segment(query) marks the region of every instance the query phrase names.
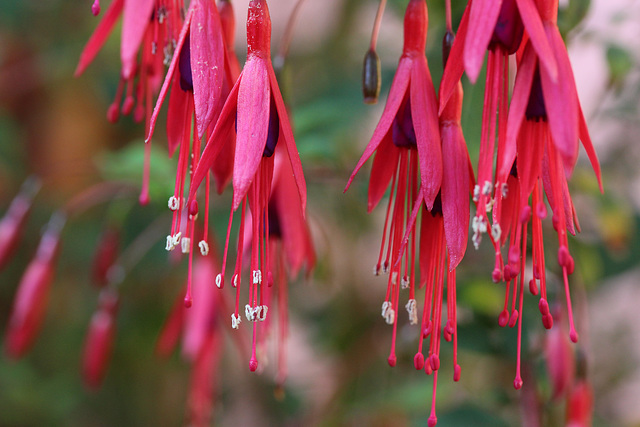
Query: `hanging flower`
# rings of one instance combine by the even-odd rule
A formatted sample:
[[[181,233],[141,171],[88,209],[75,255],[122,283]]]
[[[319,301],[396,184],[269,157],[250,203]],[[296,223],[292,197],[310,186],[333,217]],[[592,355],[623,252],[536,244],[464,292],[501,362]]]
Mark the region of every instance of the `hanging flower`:
[[[405,14],[403,51],[382,116],[366,149],[348,181],[345,191],[349,188],[356,174],[368,159],[375,153],[369,188],[368,212],[372,211],[382,198],[390,184],[392,188],[384,226],[380,253],[373,273],[389,273],[387,292],[382,308],[382,315],[388,324],[395,324],[391,351],[388,361],[391,366],[396,365],[395,340],[400,288],[410,288],[410,293],[408,306],[410,323],[417,323],[417,310],[415,302],[415,278],[412,273],[415,267],[415,229],[408,226],[409,213],[407,208],[416,204],[420,194],[429,209],[433,209],[442,179],[442,158],[437,113],[437,101],[425,54],[428,18],[426,1],[421,0],[410,0]],[[407,251],[400,253],[402,239],[408,232],[411,242]]]
[[[270,255],[268,246],[269,226],[268,204],[272,183],[274,164],[273,154],[279,141],[283,140],[298,190],[302,212],[306,211],[306,186],[299,157],[285,106],[276,79],[270,59],[271,22],[266,0],[252,0],[249,4],[247,26],[248,56],[244,67],[229,95],[193,175],[189,194],[190,214],[197,213],[196,195],[198,188],[209,172],[235,127],[237,135],[233,166],[233,203],[225,247],[222,270],[216,281],[219,287],[224,286],[224,277],[233,212],[242,205],[241,213],[240,236],[244,234],[246,204],[248,200],[253,219],[251,226],[253,235],[261,237],[252,239],[250,269],[249,302],[244,309],[248,320],[254,322],[254,343],[250,366],[251,371],[255,371],[258,365],[255,346],[258,324],[266,319],[268,308],[264,301],[264,286],[272,275],[270,269]],[[232,281],[235,286],[240,286],[243,247],[239,243],[236,265]],[[236,302],[236,310],[232,317],[233,326],[238,328],[240,320],[239,308]]]

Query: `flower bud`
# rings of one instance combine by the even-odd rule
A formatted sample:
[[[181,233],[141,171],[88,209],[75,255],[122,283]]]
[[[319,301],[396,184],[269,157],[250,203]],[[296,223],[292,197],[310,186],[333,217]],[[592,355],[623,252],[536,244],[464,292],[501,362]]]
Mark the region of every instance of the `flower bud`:
[[[367,104],[373,104],[377,103],[380,92],[381,84],[381,69],[380,60],[374,49],[369,49],[365,56],[363,65],[362,82],[364,101]]]

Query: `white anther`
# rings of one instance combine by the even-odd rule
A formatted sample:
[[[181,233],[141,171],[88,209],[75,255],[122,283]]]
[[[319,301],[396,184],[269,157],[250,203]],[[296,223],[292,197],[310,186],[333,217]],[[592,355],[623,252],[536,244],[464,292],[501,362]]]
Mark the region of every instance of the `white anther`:
[[[377,265],[376,264],[373,268],[373,272],[374,276],[378,276],[380,273],[380,267]]]
[[[175,211],[178,210],[179,206],[179,198],[175,197],[176,196],[171,196],[168,201],[168,206],[171,211]]]
[[[491,194],[493,191],[493,186],[491,182],[489,181],[485,181],[482,190],[482,194],[486,196]]]
[[[266,305],[265,305],[257,307],[260,309],[258,313],[257,318],[258,321],[262,321],[266,320],[267,313],[268,311],[268,306]]]
[[[418,323],[418,317],[416,305],[416,300],[414,299],[409,299],[405,307],[407,311],[409,316],[409,320],[411,325],[414,325]]]
[[[232,283],[233,288],[237,288],[238,284],[239,276],[236,274],[233,276]]]
[[[179,245],[181,241],[182,234],[183,233],[179,232],[173,236],[172,237],[172,244],[174,247]]]
[[[498,241],[500,238],[502,233],[500,224],[496,223],[492,225],[491,230],[491,234],[494,241]]]
[[[473,194],[473,200],[474,202],[478,202],[479,201],[480,193],[480,186],[476,184],[474,187]]]
[[[502,197],[505,198],[508,196],[508,187],[507,183],[504,183],[501,185],[501,189]]]
[[[252,272],[253,278],[253,284],[261,284],[262,282],[262,275],[261,270],[255,270]]]
[[[401,289],[406,289],[409,287],[410,281],[408,277],[403,277],[401,280]]]
[[[172,251],[175,247],[173,244],[173,239],[171,235],[168,235],[166,239],[166,244],[165,249],[168,251]]]
[[[205,240],[201,240],[198,244],[200,251],[203,256],[207,256],[209,252],[209,247],[208,243]]]
[[[235,313],[233,313],[231,314],[232,322],[232,328],[235,329],[239,329],[239,326],[241,322],[241,317],[240,315],[236,316]]]
[[[478,250],[481,242],[482,238],[481,234],[477,232],[476,231],[472,237],[472,241],[475,249]]]
[[[382,270],[383,273],[386,274],[389,272],[389,266],[387,262],[386,261],[383,265]]]
[[[246,304],[245,309],[245,315],[248,321],[255,321],[255,310],[248,304]]]
[[[157,52],[157,44],[156,42],[152,42],[152,55],[155,55]]]
[[[221,274],[218,274],[216,277],[215,282],[217,287],[220,288],[222,287],[222,284],[223,278]]]
[[[395,312],[391,305],[392,304],[388,301],[384,301],[382,305],[382,316],[385,320],[387,324],[393,324],[395,319]]]
[[[190,238],[186,237],[181,239],[181,249],[183,254],[186,254],[190,252]]]
[[[486,212],[488,213],[492,211],[495,201],[496,200],[492,198],[486,203],[485,208]]]

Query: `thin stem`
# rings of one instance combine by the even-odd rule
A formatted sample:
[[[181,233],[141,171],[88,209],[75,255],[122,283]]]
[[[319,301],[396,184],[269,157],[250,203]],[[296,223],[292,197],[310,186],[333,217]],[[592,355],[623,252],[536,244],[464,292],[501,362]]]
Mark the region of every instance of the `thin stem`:
[[[386,4],[386,0],[381,0],[377,11],[371,38],[370,46],[370,50],[375,51],[382,18]]]

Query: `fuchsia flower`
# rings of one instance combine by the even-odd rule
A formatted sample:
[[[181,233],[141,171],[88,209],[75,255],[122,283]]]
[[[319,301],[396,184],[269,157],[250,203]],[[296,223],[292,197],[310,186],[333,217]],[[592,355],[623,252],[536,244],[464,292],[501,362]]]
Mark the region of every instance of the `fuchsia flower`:
[[[272,184],[274,165],[273,155],[280,139],[284,142],[288,159],[298,190],[302,213],[306,208],[306,186],[299,157],[285,106],[276,79],[270,59],[271,22],[266,0],[252,0],[249,4],[247,25],[248,55],[245,65],[226,101],[193,175],[189,195],[189,209],[192,216],[197,212],[196,192],[228,141],[228,137],[236,127],[236,143],[233,166],[233,204],[225,248],[222,271],[216,280],[219,287],[223,287],[230,228],[234,212],[242,204],[240,235],[244,235],[246,201],[255,220],[251,224],[253,236],[261,236],[253,239],[251,253],[251,280],[249,288],[250,299],[245,310],[246,317],[253,322],[265,321],[268,308],[264,301],[264,287],[272,276],[270,269],[270,257],[268,244],[269,228],[269,214],[268,205]],[[243,248],[241,243],[237,249],[238,256],[232,282],[239,287]],[[257,361],[255,353],[255,341],[258,325],[254,322],[254,348],[250,363],[251,370],[257,370]],[[235,328],[239,325],[238,302],[232,320]]]
[[[520,45],[525,30],[536,50],[544,60],[542,61],[550,76],[555,79],[557,68],[533,0],[509,0],[497,1],[475,0],[469,2],[461,21],[457,37],[452,47],[451,58],[447,63],[440,90],[440,111],[442,112],[456,84],[460,79],[465,68],[472,83],[476,80],[482,64],[486,50],[489,49],[486,80],[480,151],[478,169],[478,183],[474,190],[474,201],[476,205],[476,213],[473,223],[473,243],[478,249],[483,233],[487,231],[489,222],[487,214],[492,208],[493,181],[492,177],[496,135],[498,142],[497,158],[499,164],[503,154],[505,141],[509,96],[508,56],[516,52]],[[493,225],[490,235],[496,254],[496,270],[500,257],[500,225]],[[493,276],[496,281],[501,277]]]
[[[82,74],[95,57],[106,41],[119,16],[123,16],[121,43],[121,60],[122,64],[121,75],[115,99],[108,110],[107,117],[110,122],[116,122],[121,112],[126,115],[134,112],[134,119],[138,122],[145,118],[147,128],[151,117],[152,97],[158,91],[165,65],[171,60],[179,28],[182,24],[182,0],[113,0],[84,49],[75,72],[76,77]],[[145,155],[142,187],[139,202],[143,205],[149,203],[150,144],[145,149]],[[122,98],[126,85],[126,95],[123,103]],[[94,8],[94,14],[99,8]]]
[[[184,253],[190,252],[193,228],[189,220],[186,231],[181,224],[183,206],[185,198],[183,194],[188,172],[195,170],[200,159],[201,141],[207,130],[217,120],[222,105],[223,85],[226,79],[227,87],[234,82],[229,57],[225,51],[224,33],[229,37],[229,31],[224,31],[220,15],[214,2],[207,0],[194,0],[191,4],[183,25],[171,62],[150,121],[146,143],[150,143],[161,107],[170,87],[171,91],[168,110],[167,129],[170,156],[180,147],[174,194],[169,200],[169,208],[174,212],[171,233],[167,238],[166,250],[172,250],[180,244]],[[200,244],[203,255],[207,252],[207,229]],[[191,120],[195,122],[192,148],[191,139]],[[207,192],[207,208],[204,222],[208,223],[208,190]],[[230,22],[228,16],[224,22],[233,27],[232,15]],[[227,177],[219,177],[219,183],[226,181]],[[210,186],[207,173],[207,191]],[[182,238],[183,231],[186,236]]]
[[[442,157],[437,115],[437,101],[425,54],[428,19],[426,2],[422,0],[410,0],[405,15],[404,47],[383,113],[372,137],[347,184],[345,192],[365,162],[375,153],[370,179],[368,209],[370,213],[380,201],[390,184],[392,188],[388,206],[379,258],[374,270],[376,276],[382,271],[389,274],[387,293],[382,309],[382,315],[388,324],[396,324],[399,301],[399,287],[410,287],[408,307],[410,323],[418,323],[415,296],[415,278],[412,273],[415,267],[415,230],[409,227],[409,213],[407,207],[416,204],[419,197],[425,200],[428,209],[433,209],[442,179]],[[408,250],[400,253],[402,239],[406,232],[410,234],[411,243]],[[395,327],[389,363],[395,366]]]
[[[13,358],[20,358],[30,349],[41,327],[45,316],[49,293],[54,274],[55,266],[59,252],[60,240],[60,235],[66,221],[64,215],[56,214],[50,220],[38,246],[36,254],[23,275],[17,290],[7,328],[7,333],[5,337],[5,348],[9,356]]]
[[[304,265],[307,275],[314,268],[316,257],[309,228],[301,207],[299,194],[290,164],[286,158],[287,153],[284,147],[278,145],[274,157],[274,176],[271,193],[268,204],[268,236],[258,236],[257,239],[264,238],[268,246],[269,260],[268,286],[264,290],[263,298],[266,305],[272,310],[276,302],[278,315],[277,325],[277,371],[276,382],[278,386],[283,386],[287,375],[286,362],[286,345],[288,334],[288,278],[294,279]],[[272,329],[270,317],[266,317],[264,324],[265,333],[261,335],[258,343],[258,353],[265,351],[267,339]],[[245,228],[243,246],[247,253],[251,247],[254,239],[254,227]],[[238,318],[239,289],[236,287],[236,309],[234,315]]]
[[[366,160],[375,152],[369,189],[369,212],[377,205],[391,182],[392,187],[379,258],[374,271],[376,275],[382,270],[389,273],[386,298],[381,311],[386,321],[394,326],[391,350],[388,361],[391,366],[396,364],[395,347],[400,288],[409,288],[409,299],[406,307],[411,325],[419,323],[415,290],[416,222],[418,215],[422,210],[419,249],[420,287],[426,286],[418,351],[414,358],[415,367],[434,374],[434,387],[432,411],[429,421],[430,426],[436,425],[435,402],[441,335],[448,341],[454,340],[454,380],[459,380],[460,367],[457,363],[457,353],[455,269],[463,257],[467,246],[469,218],[469,194],[473,181],[473,175],[460,123],[462,100],[462,86],[457,85],[453,96],[439,119],[436,110],[437,103],[424,53],[427,31],[427,10],[425,1],[411,0],[405,16],[405,41],[403,53],[382,117],[367,148],[350,179],[347,188]],[[444,295],[445,274],[447,283],[447,323],[442,327],[442,302]],[[430,337],[429,349],[423,355],[423,339]],[[407,206],[414,206],[410,215]],[[418,176],[422,177],[418,189]],[[445,40],[453,39],[450,33]]]
[[[110,362],[116,327],[115,323],[118,306],[118,296],[116,291],[106,288],[101,292],[98,308],[92,317],[86,337],[83,353],[82,364],[82,374],[83,380],[86,386],[91,389],[98,389],[102,383]]]

